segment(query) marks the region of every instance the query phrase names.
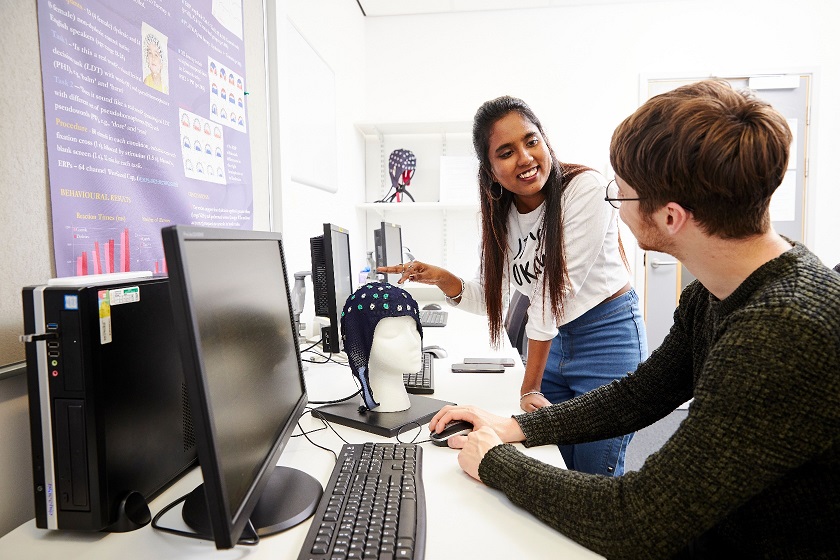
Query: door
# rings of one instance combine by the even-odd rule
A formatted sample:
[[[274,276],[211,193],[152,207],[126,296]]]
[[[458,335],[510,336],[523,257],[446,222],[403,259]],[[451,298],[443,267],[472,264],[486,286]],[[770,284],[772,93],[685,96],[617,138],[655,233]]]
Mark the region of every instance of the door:
[[[758,97],[770,103],[787,118],[794,136],[788,170],[782,184],[771,199],[770,210],[772,225],[777,232],[795,241],[805,242],[806,189],[807,173],[807,143],[810,121],[811,74],[800,73],[769,76],[724,77],[736,89],[752,88]],[[695,277],[674,258],[667,254],[649,251],[644,253],[644,293],[643,302],[649,350],[653,351],[660,345],[673,323],[673,313],[678,303],[680,293]],[[642,102],[656,95],[704,78],[649,78],[643,80]]]

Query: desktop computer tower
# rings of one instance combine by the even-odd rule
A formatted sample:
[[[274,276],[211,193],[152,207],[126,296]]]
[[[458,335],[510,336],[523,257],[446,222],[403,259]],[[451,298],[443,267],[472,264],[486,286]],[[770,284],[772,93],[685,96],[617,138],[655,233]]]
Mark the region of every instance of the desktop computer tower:
[[[129,531],[149,522],[148,501],[196,464],[196,448],[170,303],[168,278],[149,278],[115,281],[78,278],[57,279],[45,285],[23,288],[23,303],[32,451],[36,522],[39,528],[96,531]]]

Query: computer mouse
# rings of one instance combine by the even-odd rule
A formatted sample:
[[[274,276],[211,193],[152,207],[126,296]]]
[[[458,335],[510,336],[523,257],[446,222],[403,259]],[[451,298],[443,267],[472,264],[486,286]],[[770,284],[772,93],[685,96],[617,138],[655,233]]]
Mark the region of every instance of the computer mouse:
[[[431,354],[435,358],[444,358],[448,356],[446,350],[439,346],[435,345],[431,345],[429,346],[423,347],[423,352]]]
[[[473,430],[473,425],[469,422],[461,420],[457,420],[447,424],[443,430],[439,433],[432,432],[430,435],[430,440],[434,445],[441,446],[448,446],[448,439],[457,435],[465,435],[469,433]]]
[[[434,303],[430,303],[423,306],[423,310],[440,310],[441,308],[442,307],[438,304]]]

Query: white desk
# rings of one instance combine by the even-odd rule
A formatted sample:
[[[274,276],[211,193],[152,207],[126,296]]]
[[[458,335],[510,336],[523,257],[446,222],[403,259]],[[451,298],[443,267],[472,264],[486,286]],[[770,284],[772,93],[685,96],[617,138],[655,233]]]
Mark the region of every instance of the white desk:
[[[472,479],[462,471],[457,462],[457,451],[425,443],[423,447],[423,480],[426,496],[427,520],[426,558],[430,560],[461,558],[505,559],[546,557],[570,559],[602,558],[570,540],[511,503],[503,494]],[[230,550],[218,551],[212,542],[184,538],[153,530],[150,525],[128,533],[116,534],[98,533],[94,534],[41,530],[30,520],[0,539],[0,559],[28,560],[57,559],[103,560],[219,558],[225,560],[247,558],[296,559],[310,524],[309,520],[285,532],[264,538],[257,547],[240,546]],[[424,345],[441,345],[450,355],[435,362],[435,398],[466,404],[477,404],[495,413],[505,415],[518,413],[518,393],[524,369],[516,351],[507,344],[496,353],[488,348],[486,318],[447,308],[449,315],[448,327],[424,329]],[[356,389],[348,369],[338,365],[309,365],[306,375],[309,398],[314,401],[325,401],[351,394]],[[292,437],[279,462],[309,472],[325,486],[335,461],[330,454],[313,446],[303,437]],[[500,374],[452,373],[449,366],[465,357],[487,356],[495,354],[514,357],[517,365]],[[154,515],[173,500],[190,491],[201,482],[200,469],[196,468],[155,499],[150,506]],[[523,450],[529,455],[554,465],[563,466],[562,458],[555,445]],[[373,434],[335,425],[335,429],[350,443],[388,440]],[[342,443],[331,430],[323,430],[310,435],[314,441],[338,452]],[[160,520],[162,525],[187,530],[181,519],[179,505]],[[308,431],[322,424],[307,414],[301,421],[301,426]],[[418,430],[401,433],[401,441],[409,441]],[[428,439],[428,429],[424,424],[417,441]]]

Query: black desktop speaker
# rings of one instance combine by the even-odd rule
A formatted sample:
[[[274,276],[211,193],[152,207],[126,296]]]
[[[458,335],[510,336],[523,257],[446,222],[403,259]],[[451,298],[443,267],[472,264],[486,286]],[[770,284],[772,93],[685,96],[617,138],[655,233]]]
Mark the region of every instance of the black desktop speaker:
[[[175,335],[167,277],[116,281],[91,280],[80,277],[54,280],[46,285],[23,288],[23,302],[31,433],[36,524],[39,528],[93,531],[127,531],[141,527],[150,521],[148,502],[196,463],[196,448],[177,339]]]

